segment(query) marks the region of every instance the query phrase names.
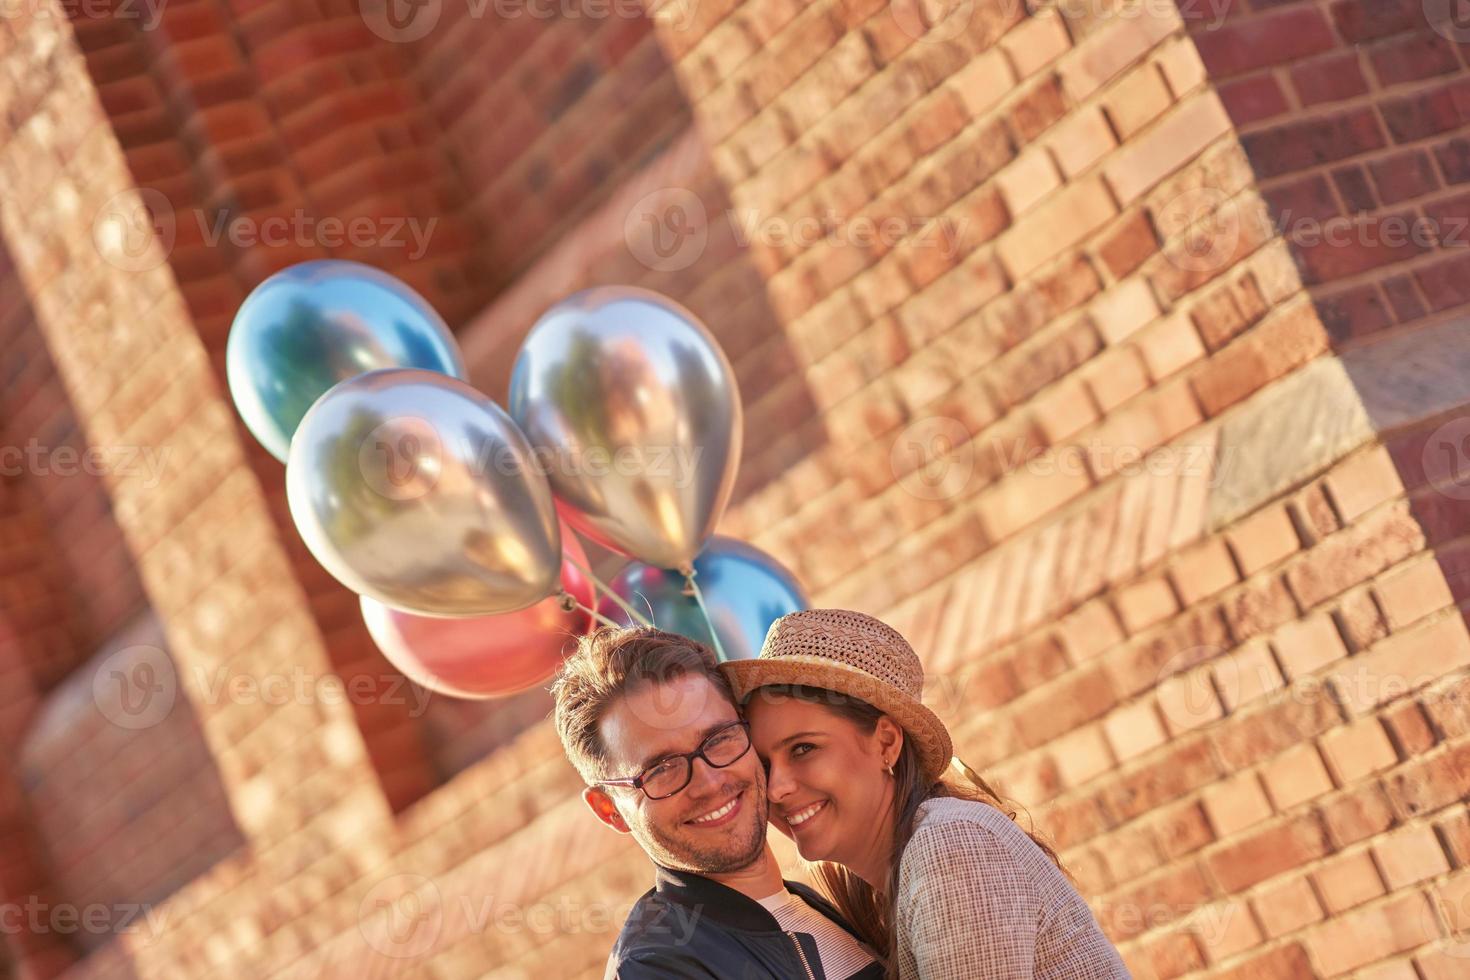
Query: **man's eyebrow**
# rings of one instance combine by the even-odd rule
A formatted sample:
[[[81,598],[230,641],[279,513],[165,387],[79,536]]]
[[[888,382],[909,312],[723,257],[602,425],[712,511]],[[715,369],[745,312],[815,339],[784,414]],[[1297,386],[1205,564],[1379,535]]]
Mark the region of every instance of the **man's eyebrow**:
[[[681,752],[667,751],[645,760],[640,767],[640,772],[652,767],[670,758],[686,754]],[[697,745],[702,745],[705,740],[716,731],[736,723],[740,719],[734,719],[715,723],[707,727],[700,733]]]
[[[820,736],[827,733],[819,731],[803,731],[788,736],[775,743],[771,748],[778,749],[800,738],[815,736]]]

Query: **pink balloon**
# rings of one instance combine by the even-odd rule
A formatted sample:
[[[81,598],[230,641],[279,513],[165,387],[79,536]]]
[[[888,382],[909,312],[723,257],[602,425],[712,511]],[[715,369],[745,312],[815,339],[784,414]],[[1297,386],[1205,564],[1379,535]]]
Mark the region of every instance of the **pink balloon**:
[[[365,596],[360,596],[362,613],[370,634],[387,659],[405,676],[432,691],[466,699],[486,699],[514,694],[542,683],[555,673],[575,639],[589,631],[591,616],[580,609],[564,610],[556,597],[550,597],[520,611],[499,615],[454,619],[423,616],[395,610]],[[593,590],[589,580],[569,559],[588,567],[584,549],[565,522],[560,525],[563,550],[561,581],[564,588],[585,606],[591,606]]]

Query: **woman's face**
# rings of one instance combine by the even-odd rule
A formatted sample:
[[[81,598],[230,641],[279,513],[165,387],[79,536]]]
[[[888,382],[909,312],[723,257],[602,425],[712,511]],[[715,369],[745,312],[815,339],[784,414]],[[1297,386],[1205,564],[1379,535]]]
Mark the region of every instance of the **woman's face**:
[[[864,732],[859,724],[827,706],[768,691],[757,691],[746,707],[753,743],[766,768],[771,823],[794,840],[802,857],[810,861],[826,860],[850,865],[868,860],[880,845],[891,808],[895,784],[886,771],[901,749],[902,731],[887,715],[880,718],[874,732]]]

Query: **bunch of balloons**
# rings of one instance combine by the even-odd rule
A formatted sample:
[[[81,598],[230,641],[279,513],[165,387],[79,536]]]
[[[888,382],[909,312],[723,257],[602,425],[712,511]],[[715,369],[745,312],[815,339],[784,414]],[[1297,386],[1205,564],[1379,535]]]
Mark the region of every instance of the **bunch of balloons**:
[[[731,367],[711,334],[692,314],[664,296],[627,286],[590,288],[556,304],[532,327],[514,363],[507,411],[469,384],[458,344],[431,305],[398,278],[356,262],[324,260],[302,263],[270,277],[249,295],[234,319],[227,346],[227,377],[232,398],[248,430],[286,467],[287,496],[293,521],[312,554],[336,579],[359,594],[366,627],[389,660],[410,679],[441,693],[468,698],[500,697],[538,685],[553,675],[573,640],[598,624],[649,623],[705,641],[726,658],[754,656],[771,620],[808,605],[797,581],[768,554],[713,533],[732,493],[742,440],[742,411]],[[595,579],[577,534],[633,559],[608,585]]]

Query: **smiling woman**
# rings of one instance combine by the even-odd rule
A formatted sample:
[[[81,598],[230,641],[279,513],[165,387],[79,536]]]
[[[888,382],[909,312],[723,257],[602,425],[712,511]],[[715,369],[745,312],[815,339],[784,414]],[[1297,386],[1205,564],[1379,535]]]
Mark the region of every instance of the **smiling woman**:
[[[874,618],[842,610],[809,610],[782,616],[772,627],[758,658],[721,665],[746,710],[757,752],[766,768],[771,822],[793,839],[833,903],[873,948],[886,954],[888,976],[908,980],[967,980],[974,977],[1115,978],[1129,974],[1046,843],[1023,832],[992,788],[967,770],[969,785],[945,775],[953,760],[951,737],[937,716],[922,703],[923,671],[918,656],[899,633]]]

